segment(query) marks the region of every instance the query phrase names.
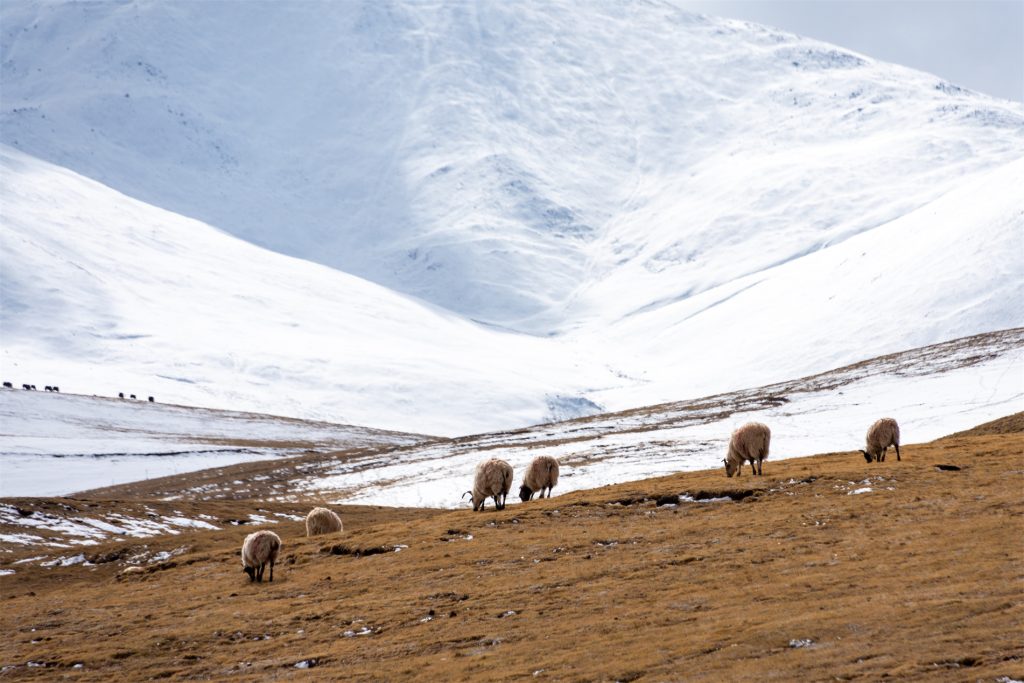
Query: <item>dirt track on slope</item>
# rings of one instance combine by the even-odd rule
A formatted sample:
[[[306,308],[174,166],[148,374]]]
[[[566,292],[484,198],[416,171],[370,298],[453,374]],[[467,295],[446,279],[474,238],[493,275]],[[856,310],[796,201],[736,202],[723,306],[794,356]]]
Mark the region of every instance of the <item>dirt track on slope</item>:
[[[339,509],[348,524],[343,536],[305,539],[297,520],[275,524],[286,545],[272,584],[251,585],[241,571],[237,550],[246,527],[156,539],[188,550],[137,575],[121,575],[119,559],[87,567],[24,568],[2,579],[0,677],[13,680],[289,679],[362,680],[971,680],[1024,680],[1024,418],[1019,414],[943,440],[903,448],[904,460],[868,465],[853,451],[765,464],[765,477],[728,479],[719,471],[690,473],[572,493],[499,512]],[[218,515],[267,505],[231,500]],[[119,543],[88,548],[98,556]]]

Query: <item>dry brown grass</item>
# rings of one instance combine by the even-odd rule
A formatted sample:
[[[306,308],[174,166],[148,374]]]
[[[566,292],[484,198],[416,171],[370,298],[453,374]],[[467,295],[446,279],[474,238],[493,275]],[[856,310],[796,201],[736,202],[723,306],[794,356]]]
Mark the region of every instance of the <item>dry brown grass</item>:
[[[573,493],[495,513],[400,511],[383,508],[341,509],[347,533],[336,538],[304,539],[301,521],[276,526],[286,545],[273,584],[249,584],[237,556],[244,528],[184,534],[172,540],[192,550],[142,575],[117,576],[118,563],[19,572],[2,580],[0,663],[7,678],[106,680],[195,679],[276,680],[314,675],[325,680],[821,680],[997,680],[1003,676],[1024,679],[1024,499],[1024,436],[1020,416],[982,432],[903,448],[904,460],[867,465],[856,451],[765,464],[766,477],[727,479],[720,471],[691,473]],[[738,502],[656,504],[682,493],[744,497]],[[246,503],[225,501],[221,515]],[[313,673],[295,668],[302,661],[313,662]]]

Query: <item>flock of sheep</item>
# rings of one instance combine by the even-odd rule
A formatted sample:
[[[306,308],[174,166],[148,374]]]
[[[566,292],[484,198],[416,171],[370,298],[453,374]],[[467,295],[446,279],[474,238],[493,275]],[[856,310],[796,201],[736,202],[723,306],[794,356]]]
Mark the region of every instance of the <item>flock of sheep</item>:
[[[754,475],[762,475],[762,463],[768,456],[771,433],[767,426],[758,422],[750,422],[738,428],[732,433],[724,463],[727,477],[739,475],[743,464],[749,462]],[[506,497],[512,486],[513,470],[510,464],[498,458],[492,458],[477,464],[472,490],[466,492],[463,497],[470,494],[474,511],[484,510],[486,498],[493,498],[497,510],[504,510]],[[282,545],[280,537],[272,531],[262,530],[248,535],[244,541],[241,552],[243,568],[252,581],[262,582],[265,569],[269,565],[269,581],[273,581],[273,569]],[[559,465],[555,458],[548,456],[537,456],[530,464],[524,476],[520,491],[520,499],[525,503],[539,493],[541,498],[550,497],[551,491],[558,483]],[[897,422],[891,418],[881,418],[871,425],[866,436],[866,449],[860,451],[868,463],[884,461],[887,449],[894,445],[898,461],[901,460],[899,449],[900,434]],[[339,532],[343,530],[342,519],[328,508],[316,507],[308,514],[305,521],[307,536]]]
[[[45,385],[45,391],[49,392],[60,393],[59,386],[53,385]],[[22,384],[22,389],[25,390],[36,391],[36,385],[32,384]],[[14,388],[13,384],[7,380],[2,383],[3,388],[12,389]],[[119,392],[118,398],[125,399],[125,395],[124,392]],[[155,398],[152,396],[148,396],[148,402],[155,402]],[[130,399],[136,400],[137,398],[135,394],[130,394]]]

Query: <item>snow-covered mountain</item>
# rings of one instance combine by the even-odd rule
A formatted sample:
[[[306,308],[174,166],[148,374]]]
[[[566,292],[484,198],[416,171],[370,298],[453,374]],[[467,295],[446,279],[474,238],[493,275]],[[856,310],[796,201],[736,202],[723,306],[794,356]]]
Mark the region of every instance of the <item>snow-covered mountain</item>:
[[[3,176],[4,227],[0,239],[3,256],[3,373],[19,383],[56,384],[65,392],[113,396],[121,392],[155,396],[159,401],[271,413],[425,433],[457,434],[478,427],[533,423],[559,404],[558,392],[608,384],[613,375],[566,343],[490,329],[340,271],[262,249],[203,224],[116,193],[108,187],[0,145],[0,166]]]
[[[3,375],[13,381],[54,382],[84,393],[150,392],[168,400],[439,434],[480,431],[739,388],[806,375],[872,356],[1024,323],[1024,109],[960,88],[937,78],[765,27],[685,13],[668,2],[582,3],[393,3],[370,0],[340,3],[3,3],[0,25]]]

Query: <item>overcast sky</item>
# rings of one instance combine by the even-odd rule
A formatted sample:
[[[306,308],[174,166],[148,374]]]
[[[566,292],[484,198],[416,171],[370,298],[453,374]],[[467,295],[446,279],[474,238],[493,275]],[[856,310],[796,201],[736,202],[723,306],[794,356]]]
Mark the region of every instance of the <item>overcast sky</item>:
[[[961,86],[1006,99],[1024,102],[1024,0],[684,0],[680,4],[693,11],[752,21],[832,43],[884,61],[897,63],[934,74]]]

